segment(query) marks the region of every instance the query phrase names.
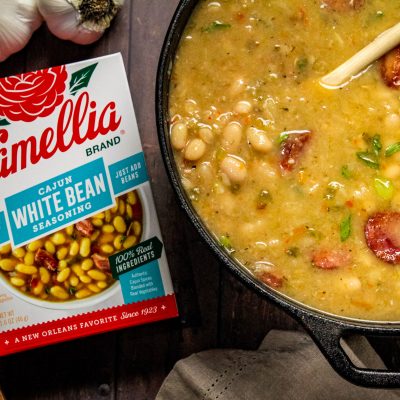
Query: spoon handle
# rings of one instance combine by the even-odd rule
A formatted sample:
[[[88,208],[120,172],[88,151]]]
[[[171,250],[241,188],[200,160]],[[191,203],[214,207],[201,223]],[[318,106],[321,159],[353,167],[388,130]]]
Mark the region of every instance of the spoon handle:
[[[320,82],[322,86],[334,88],[339,86],[346,82],[347,80],[361,72],[364,68],[399,44],[400,40],[400,22],[378,36],[369,44],[357,53],[334,70],[320,79]]]

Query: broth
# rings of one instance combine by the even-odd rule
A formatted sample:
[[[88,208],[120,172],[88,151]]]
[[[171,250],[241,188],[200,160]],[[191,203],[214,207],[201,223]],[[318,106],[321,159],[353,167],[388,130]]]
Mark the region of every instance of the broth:
[[[381,75],[381,61],[377,61],[351,82],[334,90],[323,88],[319,83],[320,78],[335,68],[399,20],[400,5],[397,1],[360,0],[350,4],[348,0],[270,0],[203,1],[198,5],[183,35],[173,69],[170,94],[171,141],[184,186],[198,213],[225,249],[260,280],[292,298],[323,311],[354,318],[378,320],[400,320],[400,312],[400,257],[400,151],[400,92],[386,85]]]

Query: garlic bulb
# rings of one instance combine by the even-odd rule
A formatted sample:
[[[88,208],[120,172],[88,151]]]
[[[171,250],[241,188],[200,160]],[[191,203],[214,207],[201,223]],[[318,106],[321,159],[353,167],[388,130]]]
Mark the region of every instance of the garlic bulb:
[[[79,44],[89,44],[99,39],[104,32],[110,25],[111,21],[123,4],[124,0],[36,0],[38,4],[39,10],[46,22],[50,31],[56,36],[65,40],[70,40]]]
[[[37,9],[36,0],[1,0],[0,27],[0,61],[2,61],[12,54],[20,50],[26,45],[33,33],[42,23],[42,19]]]

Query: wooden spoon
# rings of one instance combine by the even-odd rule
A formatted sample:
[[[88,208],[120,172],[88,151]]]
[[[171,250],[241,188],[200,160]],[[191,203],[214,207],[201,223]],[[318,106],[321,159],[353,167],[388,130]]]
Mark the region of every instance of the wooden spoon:
[[[320,79],[320,84],[327,88],[334,89],[342,86],[365,69],[369,65],[374,61],[395,47],[400,43],[400,22],[391,28],[385,31],[378,36],[369,44],[357,53],[334,70]]]

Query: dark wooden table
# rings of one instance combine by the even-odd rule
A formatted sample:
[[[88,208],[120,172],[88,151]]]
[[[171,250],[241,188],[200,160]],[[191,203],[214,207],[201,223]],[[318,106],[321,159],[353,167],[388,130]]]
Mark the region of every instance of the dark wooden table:
[[[242,284],[221,266],[203,243],[179,207],[165,172],[158,144],[155,121],[154,98],[157,63],[164,36],[179,0],[127,0],[125,6],[103,38],[93,45],[85,47],[59,40],[50,34],[45,26],[40,27],[24,50],[0,65],[0,77],[117,52],[122,52],[127,72],[165,245],[180,309],[180,318],[99,335],[34,350],[2,358],[0,362],[0,383],[7,400],[116,399],[144,400],[154,398],[163,380],[177,360],[199,351],[216,347],[256,349],[269,329],[300,329],[299,325],[282,311],[258,296]],[[388,358],[396,361],[392,353]]]
[[[0,65],[0,77],[117,52],[122,52],[127,72],[165,245],[181,314],[181,318],[104,334],[38,349],[2,358],[0,362],[0,383],[7,400],[54,399],[119,399],[141,400],[154,398],[163,380],[176,361],[195,352],[216,347],[256,348],[267,331],[272,328],[298,328],[297,324],[284,313],[256,295],[219,266],[214,257],[203,243],[178,206],[164,169],[156,133],[154,97],[157,63],[164,37],[178,0],[128,0],[109,31],[96,43],[86,47],[59,40],[50,34],[45,25],[36,32],[27,47]]]

